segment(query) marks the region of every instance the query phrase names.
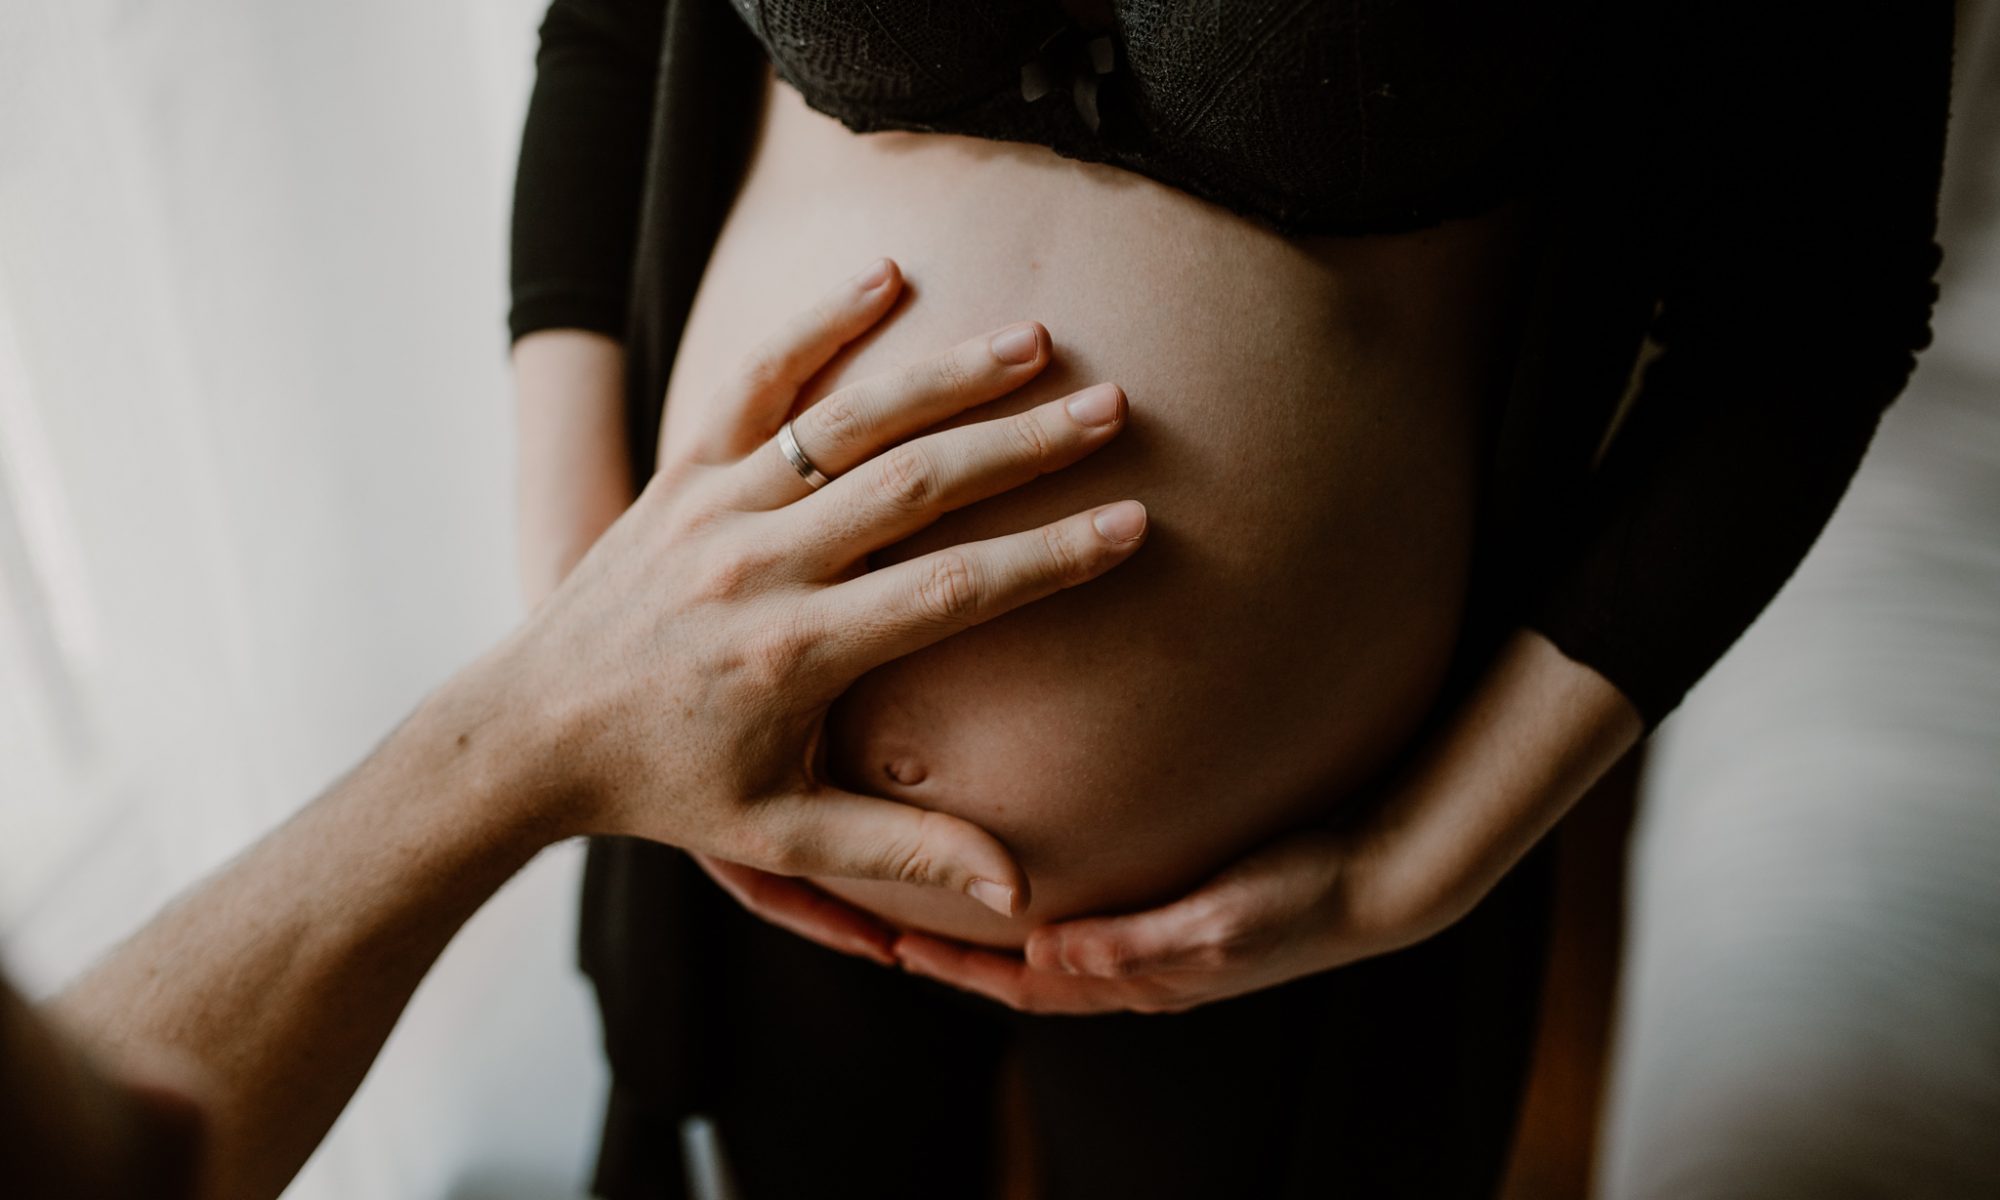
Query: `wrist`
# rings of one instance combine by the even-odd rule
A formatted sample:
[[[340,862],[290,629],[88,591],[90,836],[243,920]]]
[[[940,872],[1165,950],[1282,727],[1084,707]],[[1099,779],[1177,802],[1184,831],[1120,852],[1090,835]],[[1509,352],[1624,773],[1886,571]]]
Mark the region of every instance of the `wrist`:
[[[1360,945],[1369,954],[1392,952],[1420,942],[1447,927],[1453,920],[1433,866],[1405,840],[1389,836],[1371,824],[1336,834],[1340,866],[1335,941],[1345,959]]]
[[[1643,725],[1629,702],[1591,669],[1570,661],[1538,634],[1526,633],[1510,642],[1469,697],[1422,748],[1361,826],[1351,831],[1358,879],[1382,918],[1429,936],[1462,918],[1638,739]]]
[[[423,781],[425,803],[432,803],[457,836],[518,867],[545,847],[582,832],[587,825],[587,790],[567,768],[557,721],[533,701],[536,689],[521,686],[511,665],[510,639],[430,695],[393,738],[414,777]]]

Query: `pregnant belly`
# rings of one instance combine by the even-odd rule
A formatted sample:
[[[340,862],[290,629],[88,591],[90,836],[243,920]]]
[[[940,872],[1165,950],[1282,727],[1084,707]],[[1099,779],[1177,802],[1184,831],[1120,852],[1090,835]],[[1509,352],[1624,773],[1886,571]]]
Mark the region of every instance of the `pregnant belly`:
[[[690,316],[671,383],[663,435],[670,442],[756,340],[875,254],[896,258],[910,294],[889,322],[822,372],[807,399],[1015,319],[1040,319],[1054,338],[1054,365],[1037,383],[975,417],[1015,410],[1101,379],[1120,383],[1131,399],[1128,431],[1084,464],[951,516],[877,561],[1025,528],[1112,498],[1141,498],[1152,513],[1149,544],[1113,575],[992,622],[862,678],[835,707],[829,766],[844,784],[973,819],[1009,844],[1032,880],[1032,906],[1010,922],[955,894],[827,879],[825,887],[900,924],[997,945],[1017,945],[1033,925],[1070,915],[1140,906],[1183,890],[1255,843],[1329,809],[1394,757],[1432,701],[1458,629],[1471,539],[1481,386],[1513,238],[1499,217],[1389,238],[1285,240],[1243,219],[1127,172],[1064,160],[1041,148],[926,134],[852,134],[775,86],[745,185],[723,230]]]

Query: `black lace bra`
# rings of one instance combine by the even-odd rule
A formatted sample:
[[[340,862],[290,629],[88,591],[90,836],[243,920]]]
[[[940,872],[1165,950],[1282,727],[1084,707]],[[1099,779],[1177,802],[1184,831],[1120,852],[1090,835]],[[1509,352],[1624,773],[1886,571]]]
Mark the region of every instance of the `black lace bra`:
[[[1570,25],[1549,0],[1110,0],[1082,18],[1060,0],[731,0],[781,76],[813,106],[860,132],[891,129],[954,133],[1045,145],[1068,157],[1126,167],[1291,232],[1381,232],[1415,227],[1489,208],[1516,191],[1549,143],[1541,111]]]

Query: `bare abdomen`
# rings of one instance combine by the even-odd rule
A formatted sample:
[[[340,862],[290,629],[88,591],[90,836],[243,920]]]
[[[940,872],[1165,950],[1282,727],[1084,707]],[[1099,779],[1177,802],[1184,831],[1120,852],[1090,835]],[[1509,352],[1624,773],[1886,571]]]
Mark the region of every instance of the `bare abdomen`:
[[[903,924],[999,944],[1017,944],[1032,925],[1078,912],[1139,906],[1185,888],[1251,845],[1330,806],[1396,754],[1433,697],[1458,627],[1473,522],[1477,394],[1491,344],[1489,327],[1510,238],[1495,218],[1395,238],[1286,240],[1234,215],[1123,171],[1062,160],[1045,149],[934,135],[853,135],[777,86],[749,177],[716,248],[685,333],[669,394],[666,439],[757,340],[875,254],[897,259],[911,294],[887,325],[815,381],[814,396],[1013,320],[1040,319],[1052,332],[1056,361],[1037,383],[992,409],[1007,412],[1104,378],[1122,384],[1131,401],[1131,424],[1113,446],[1074,468],[950,517],[883,558],[1028,527],[1093,504],[1130,495],[1149,505],[1153,529],[1144,550],[1109,577],[1008,616],[866,676],[838,704],[832,721],[832,762],[844,783],[977,820],[1015,850],[1035,888],[1030,912],[1007,923],[962,897],[900,886],[823,881],[828,888]]]

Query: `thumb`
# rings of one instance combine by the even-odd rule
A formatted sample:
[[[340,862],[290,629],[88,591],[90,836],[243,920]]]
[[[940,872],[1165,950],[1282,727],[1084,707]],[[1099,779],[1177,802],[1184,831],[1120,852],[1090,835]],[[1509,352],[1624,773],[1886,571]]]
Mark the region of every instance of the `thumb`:
[[[1223,923],[1217,904],[1202,891],[1158,908],[1129,915],[1083,918],[1034,929],[1023,950],[1031,968],[1110,979],[1125,978],[1166,970],[1192,969],[1205,965],[1204,956],[1217,944]]]
[[[1026,910],[1029,887],[1024,873],[1000,841],[973,823],[950,815],[884,799],[832,789],[819,789],[782,801],[781,825],[791,849],[787,856],[787,873],[888,881],[943,888],[964,894],[1008,918]]]

